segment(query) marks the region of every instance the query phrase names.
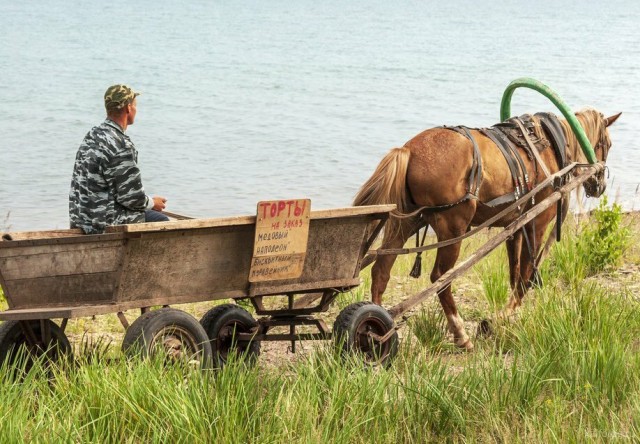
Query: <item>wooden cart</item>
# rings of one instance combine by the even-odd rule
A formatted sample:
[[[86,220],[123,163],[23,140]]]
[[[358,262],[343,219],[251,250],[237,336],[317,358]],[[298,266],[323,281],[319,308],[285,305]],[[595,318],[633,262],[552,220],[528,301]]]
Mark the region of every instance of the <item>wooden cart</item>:
[[[148,355],[160,350],[170,356],[200,361],[203,366],[224,364],[231,350],[244,352],[250,359],[259,353],[261,340],[295,341],[301,339],[328,339],[332,334],[324,322],[312,314],[327,310],[338,294],[358,286],[362,260],[394,207],[387,205],[310,212],[306,257],[301,274],[298,278],[261,282],[249,282],[256,226],[256,216],[228,218],[179,220],[163,223],[134,224],[110,227],[102,235],[83,235],[77,230],[67,230],[3,233],[0,243],[0,281],[9,306],[0,316],[0,360],[15,359],[17,349],[24,345],[32,357],[46,353],[54,359],[68,354],[72,351],[64,330],[68,319],[116,312],[125,330],[123,350]],[[334,325],[334,333],[346,338],[356,338],[357,332],[372,332],[379,337],[393,331],[393,321],[385,310],[368,302],[345,308]],[[175,304],[245,298],[252,302],[260,318],[256,321],[249,312],[234,303],[214,306],[198,323],[190,314],[170,307]],[[370,346],[366,337],[360,347],[371,359],[380,354],[387,356],[395,352],[397,341],[385,341],[382,351]],[[263,298],[277,295],[286,296],[285,308],[269,309]],[[123,311],[140,308],[141,315],[130,325]],[[315,333],[296,333],[298,326],[311,326]],[[277,326],[288,326],[288,333],[269,333]]]
[[[255,216],[223,219],[183,220],[173,222],[114,226],[101,235],[83,235],[73,230],[47,231],[3,234],[0,243],[0,281],[10,307],[0,315],[0,360],[15,359],[14,351],[24,344],[32,357],[46,353],[54,359],[69,354],[72,348],[64,333],[67,319],[116,312],[126,331],[122,346],[125,352],[149,355],[159,351],[173,357],[199,361],[204,366],[223,366],[230,352],[238,352],[251,361],[259,354],[261,342],[268,340],[291,341],[293,350],[297,340],[334,338],[345,352],[358,352],[368,363],[388,365],[399,347],[397,331],[421,303],[444,288],[551,205],[562,205],[563,198],[589,178],[603,171],[603,164],[585,165],[571,164],[543,181],[491,219],[458,238],[417,248],[369,250],[395,206],[388,205],[317,211],[310,214],[306,256],[299,277],[261,282],[249,282],[258,220]],[[357,302],[340,311],[331,332],[323,320],[313,315],[327,310],[338,294],[358,286],[360,270],[382,254],[405,254],[434,249],[470,236],[525,204],[541,190],[551,186],[554,192],[525,212],[474,252],[426,288],[387,309],[369,302]],[[248,311],[235,304],[218,305],[209,310],[199,322],[185,312],[169,307],[175,304],[216,300],[219,299],[249,299],[260,317],[256,320]],[[285,296],[287,303],[284,308],[268,308],[264,297]],[[123,311],[140,308],[141,314],[130,326]],[[555,235],[549,237],[543,252],[561,235],[558,222]],[[301,326],[313,329],[313,333],[296,331]],[[275,327],[288,327],[288,332],[274,332]]]

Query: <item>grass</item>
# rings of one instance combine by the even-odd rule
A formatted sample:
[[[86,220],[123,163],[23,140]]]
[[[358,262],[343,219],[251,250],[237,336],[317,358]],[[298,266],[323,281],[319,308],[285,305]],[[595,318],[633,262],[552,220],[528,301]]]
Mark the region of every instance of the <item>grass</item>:
[[[105,351],[104,344],[82,346],[76,363],[55,367],[48,373],[40,366],[18,381],[4,368],[0,370],[0,435],[5,442],[189,442],[402,443],[443,442],[588,442],[635,441],[640,437],[640,308],[634,292],[638,283],[631,273],[621,272],[639,266],[637,224],[621,218],[607,229],[611,235],[628,229],[626,240],[609,245],[625,254],[587,255],[599,239],[587,233],[604,225],[599,222],[576,222],[565,225],[564,236],[542,268],[545,285],[530,292],[517,318],[500,321],[493,337],[475,340],[476,351],[464,354],[451,346],[436,299],[427,301],[402,331],[403,339],[398,356],[390,370],[364,368],[357,360],[344,362],[327,342],[293,360],[281,355],[277,364],[267,364],[262,358],[252,370],[233,362],[221,371],[202,372],[187,368],[167,367],[156,361],[139,362],[123,359],[117,350]],[[465,319],[487,317],[504,302],[507,277],[504,251],[496,251],[453,286]],[[405,278],[414,263],[411,256],[397,262],[389,288],[389,305],[427,285],[429,264],[423,262],[423,278]],[[367,297],[365,285],[341,297],[327,317],[333,319],[340,308]],[[475,250],[480,239],[465,243],[463,255]],[[74,326],[78,331],[93,327],[90,320]],[[196,306],[189,308],[195,314],[202,310]]]

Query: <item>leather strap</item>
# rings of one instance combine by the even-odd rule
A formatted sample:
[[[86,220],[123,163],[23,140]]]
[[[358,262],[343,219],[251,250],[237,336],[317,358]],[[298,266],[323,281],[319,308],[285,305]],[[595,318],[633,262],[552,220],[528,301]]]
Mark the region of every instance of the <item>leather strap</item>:
[[[466,137],[470,139],[472,143],[474,152],[473,153],[472,169],[470,173],[468,193],[477,196],[480,187],[483,179],[482,160],[478,146],[476,141],[467,127],[462,126],[461,128],[464,132]]]
[[[481,129],[480,132],[491,140],[496,145],[503,155],[506,161],[512,177],[513,183],[515,189],[517,194],[520,194],[520,191],[517,176],[518,178],[518,174],[517,169],[513,162],[511,157],[507,150],[490,129]]]
[[[566,149],[567,143],[565,135],[559,120],[554,114],[546,112],[542,112],[534,114],[539,118],[541,125],[546,132],[549,140],[554,150],[558,164],[562,170],[567,164],[567,160]]]
[[[546,177],[550,176],[549,170],[544,162],[541,157],[537,149],[530,139],[527,131],[522,123],[519,118],[512,119],[518,126],[522,132],[526,142],[537,161],[540,165]]]
[[[512,202],[516,200],[517,200],[515,191],[507,194],[498,197],[488,202],[484,203],[483,204],[490,207],[495,207],[504,204]]]
[[[501,131],[496,131],[496,136],[503,141],[504,144],[509,151],[513,159],[515,159],[519,168],[520,173],[521,173],[518,177],[519,182],[522,189],[522,194],[528,192],[531,188],[529,182],[529,178],[528,171],[518,151],[516,144],[510,142],[508,137]]]
[[[501,134],[498,130],[490,129],[479,130],[496,145],[503,155],[506,161],[511,174],[515,191],[515,199],[516,199],[526,192],[523,186],[524,178],[521,177],[520,170],[516,160],[514,158],[512,150],[508,147],[508,143],[504,138],[500,138],[497,134]]]

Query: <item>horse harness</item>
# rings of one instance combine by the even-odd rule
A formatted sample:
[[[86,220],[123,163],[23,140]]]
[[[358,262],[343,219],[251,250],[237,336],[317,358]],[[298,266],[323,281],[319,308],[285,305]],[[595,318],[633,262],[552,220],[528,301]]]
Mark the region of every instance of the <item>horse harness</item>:
[[[555,156],[560,169],[565,168],[568,164],[566,152],[567,142],[561,125],[557,117],[551,113],[537,113],[536,116],[548,138],[538,137],[535,130],[536,123],[532,116],[528,114],[513,118],[489,128],[476,129],[482,134],[492,140],[504,157],[510,171],[514,187],[514,191],[495,198],[488,202],[479,202],[484,205],[494,207],[514,202],[534,188],[535,184],[531,182],[524,162],[517,148],[522,148],[530,160],[534,160],[534,176],[538,174],[538,164],[548,178],[550,174],[539,153],[550,147],[554,149]],[[473,158],[468,180],[467,191],[464,197],[455,203],[429,207],[422,207],[420,212],[437,212],[446,210],[471,199],[479,200],[478,193],[483,180],[482,160],[477,143],[468,128],[464,126],[442,126],[441,128],[457,132],[470,140],[473,146]],[[531,257],[535,260],[534,256],[536,248],[534,239],[529,239],[526,230],[523,230],[524,238]],[[418,254],[410,275],[417,278],[421,273],[421,253]],[[418,231],[416,234],[416,247],[423,245],[426,235],[426,229],[420,243]],[[534,275],[537,271],[537,264],[534,264]]]
[[[567,142],[560,123],[557,117],[551,113],[535,113],[548,138],[537,137],[535,130],[536,124],[531,115],[527,114],[509,119],[490,128],[475,129],[494,142],[506,160],[513,181],[514,191],[495,198],[488,202],[480,203],[490,207],[495,207],[515,201],[532,189],[534,184],[530,180],[526,167],[518,148],[522,148],[530,160],[536,159],[533,163],[536,177],[539,164],[546,176],[550,175],[549,171],[540,157],[539,153],[550,147],[553,148],[560,170],[568,164],[566,152]],[[449,204],[434,206],[423,207],[421,211],[432,212],[444,211],[473,198],[479,201],[478,194],[483,178],[482,160],[477,142],[470,132],[470,128],[463,126],[442,126],[441,128],[457,132],[471,141],[473,146],[473,158],[466,193],[459,201]]]

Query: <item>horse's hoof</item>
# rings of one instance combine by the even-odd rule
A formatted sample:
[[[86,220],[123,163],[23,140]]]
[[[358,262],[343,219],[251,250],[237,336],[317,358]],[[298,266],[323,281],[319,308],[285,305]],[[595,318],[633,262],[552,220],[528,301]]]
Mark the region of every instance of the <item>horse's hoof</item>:
[[[494,334],[493,322],[491,320],[487,319],[483,319],[478,325],[477,332],[477,336],[482,337],[488,337]]]
[[[465,351],[469,352],[473,351],[474,347],[473,343],[470,339],[466,339],[463,343],[456,341],[455,344],[457,347]]]

